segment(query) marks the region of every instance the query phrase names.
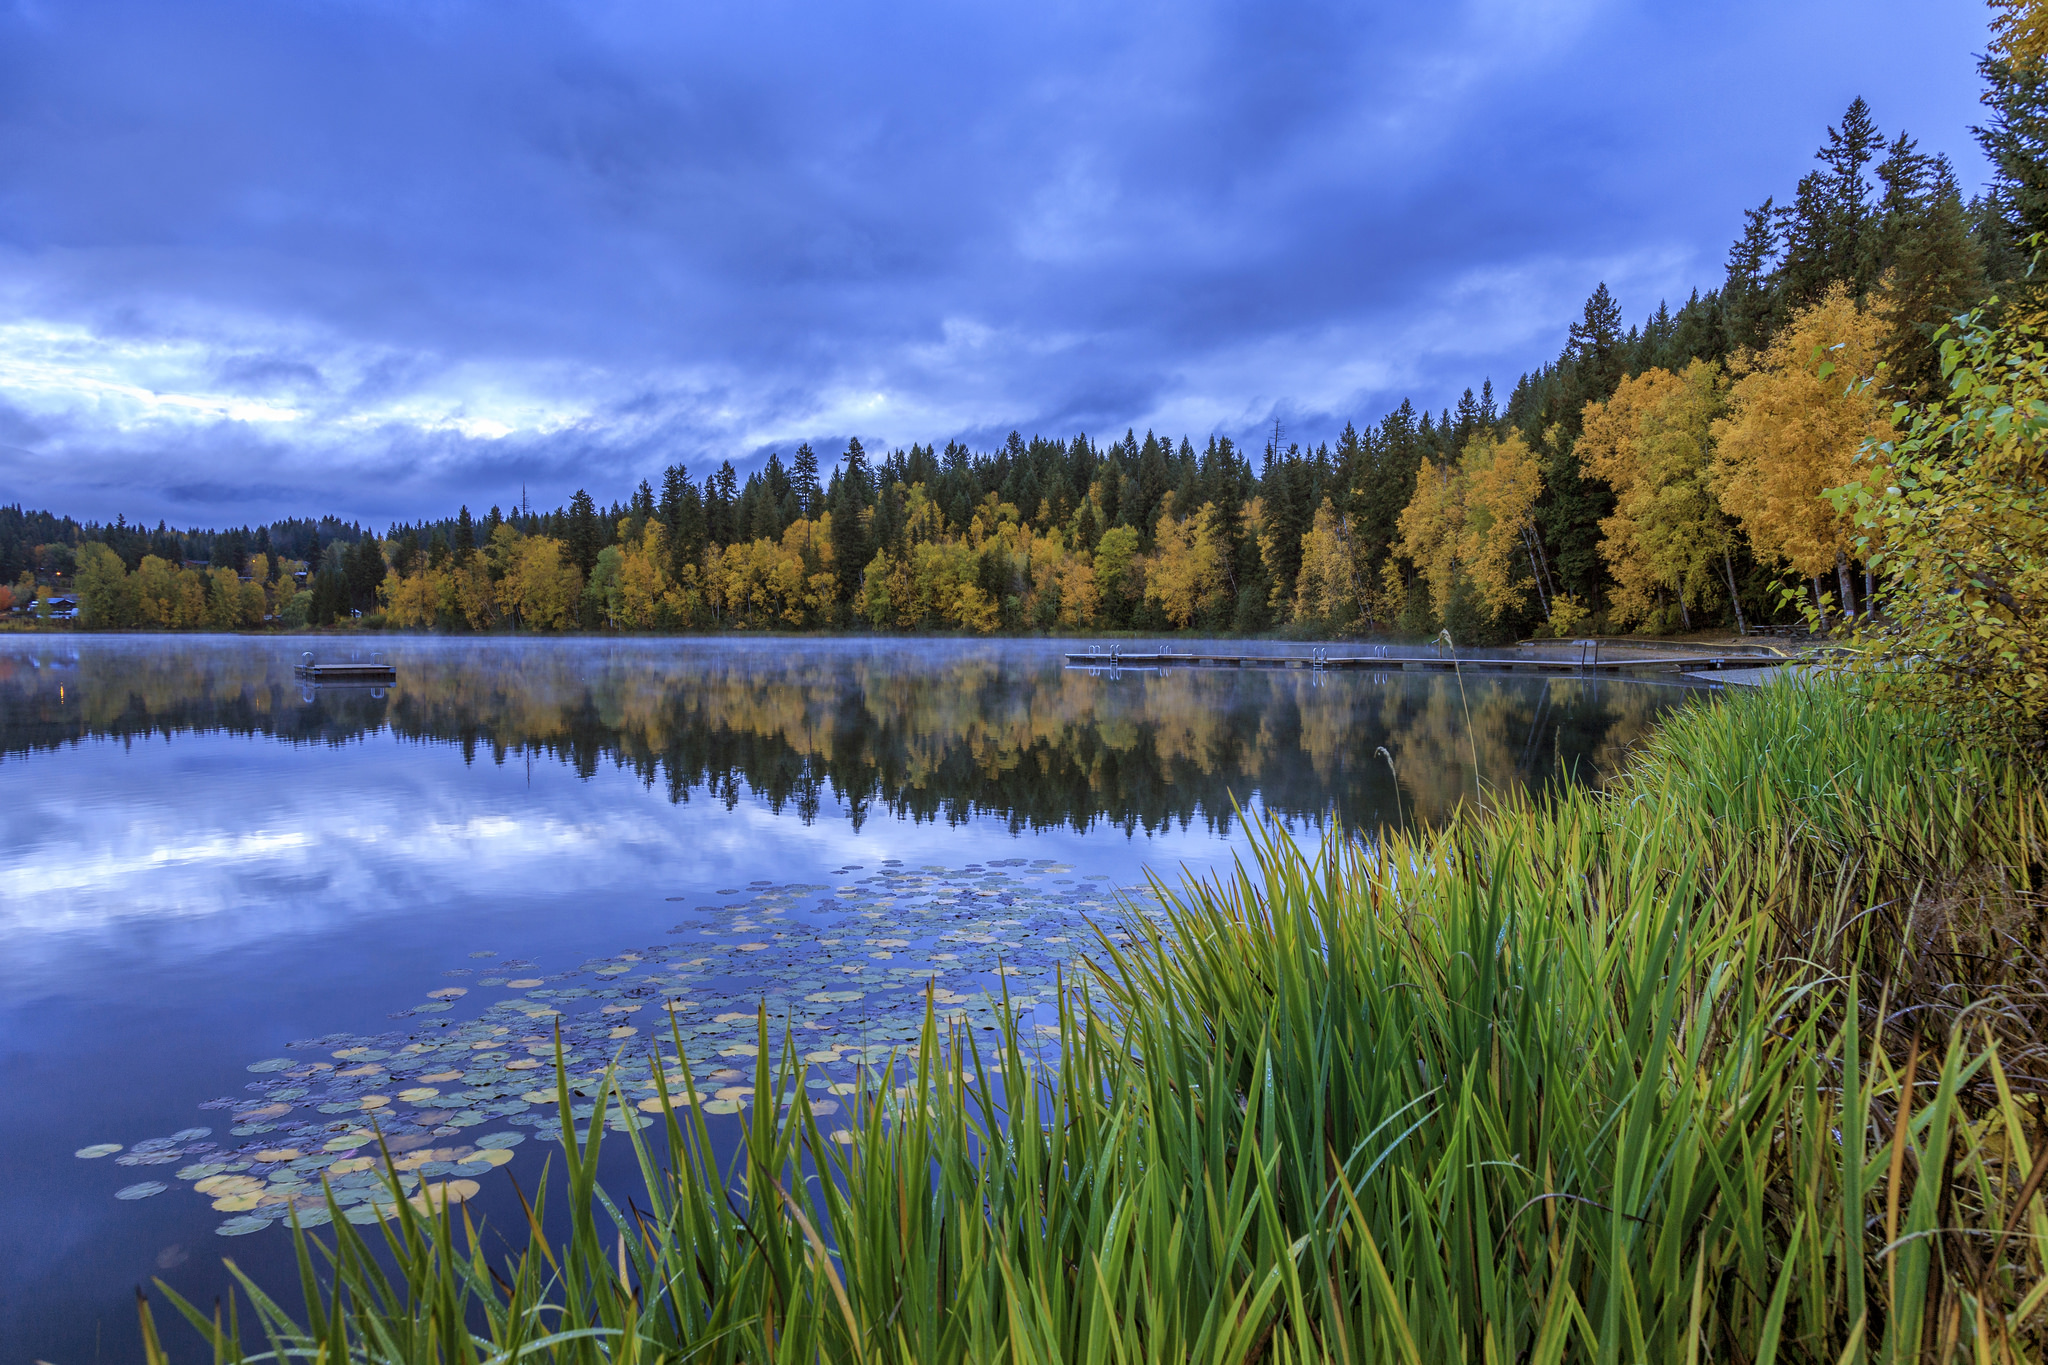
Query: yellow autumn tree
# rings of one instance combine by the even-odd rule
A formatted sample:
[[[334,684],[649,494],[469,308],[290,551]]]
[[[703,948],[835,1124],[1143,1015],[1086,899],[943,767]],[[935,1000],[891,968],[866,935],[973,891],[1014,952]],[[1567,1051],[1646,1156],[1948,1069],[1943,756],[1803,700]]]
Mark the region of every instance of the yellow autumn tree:
[[[1883,339],[1882,322],[1857,307],[1844,286],[1836,285],[1815,305],[1795,315],[1764,353],[1739,362],[1726,417],[1714,424],[1715,450],[1710,478],[1722,509],[1737,520],[1759,559],[1785,565],[1816,582],[1831,569],[1836,572],[1845,610],[1853,599],[1847,554],[1854,531],[1851,515],[1823,497],[1824,491],[1852,482],[1858,452],[1866,441],[1889,436],[1888,403],[1870,376],[1875,373]]]
[[[1398,519],[1394,552],[1412,563],[1428,588],[1432,608],[1440,617],[1449,607],[1461,569],[1461,551],[1465,517],[1464,490],[1457,466],[1448,461],[1441,463],[1425,458],[1417,471],[1415,492]]]
[[[567,559],[562,542],[551,537],[537,535],[514,540],[506,573],[496,586],[499,607],[525,629],[557,629],[569,623],[582,586],[581,575],[575,564]]]
[[[1615,581],[1609,617],[1616,624],[1657,620],[1670,602],[1690,630],[1692,608],[1735,589],[1732,565],[1733,531],[1712,484],[1713,428],[1725,409],[1727,383],[1717,363],[1693,360],[1681,375],[1657,368],[1623,382],[1609,401],[1587,405],[1577,451],[1586,472],[1616,490],[1616,510],[1601,521],[1601,553]]]
[[[1341,628],[1362,614],[1369,618],[1374,614],[1369,603],[1362,603],[1353,541],[1348,520],[1336,510],[1332,500],[1326,497],[1316,511],[1310,529],[1302,535],[1300,564],[1292,610],[1293,619]]]
[[[1534,533],[1533,510],[1543,490],[1539,461],[1518,430],[1499,440],[1483,432],[1469,440],[1459,463],[1468,488],[1465,523],[1466,559],[1474,585],[1494,618],[1525,603],[1533,576],[1529,537]]]
[[[1186,628],[1201,613],[1215,606],[1227,587],[1226,566],[1216,507],[1209,502],[1184,517],[1175,517],[1172,493],[1165,496],[1155,532],[1155,550],[1145,581],[1146,598],[1157,602],[1163,614],[1177,627]]]
[[[1416,492],[1399,519],[1396,552],[1416,565],[1429,588],[1433,610],[1444,616],[1460,583],[1469,583],[1493,619],[1526,603],[1534,575],[1529,570],[1534,507],[1543,492],[1538,458],[1518,431],[1501,438],[1482,431],[1468,441],[1456,464],[1424,461],[1418,474]]]

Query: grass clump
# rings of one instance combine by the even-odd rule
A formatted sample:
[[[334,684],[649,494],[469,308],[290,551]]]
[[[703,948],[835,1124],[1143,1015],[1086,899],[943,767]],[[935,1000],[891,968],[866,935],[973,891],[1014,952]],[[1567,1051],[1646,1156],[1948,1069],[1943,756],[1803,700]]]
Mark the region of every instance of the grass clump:
[[[1037,1062],[1013,1028],[985,1055],[928,1016],[921,1046],[854,1099],[851,1142],[824,1133],[795,1068],[762,1019],[756,1095],[735,1164],[722,1170],[693,1103],[668,1105],[648,1134],[625,1124],[642,1183],[623,1208],[595,1184],[603,1124],[571,1137],[516,1246],[494,1257],[468,1218],[398,1206],[378,1245],[339,1220],[329,1242],[300,1238],[306,1310],[293,1315],[247,1280],[248,1327],[173,1300],[225,1360],[430,1361],[1864,1361],[2041,1359],[2048,1164],[2035,1014],[2045,800],[2040,782],[1818,685],[1778,687],[1680,715],[1609,790],[1502,799],[1428,834],[1329,838],[1313,849],[1258,829],[1251,863],[1168,890],[1169,927],[1129,945],[1103,939],[1089,981],[1069,984],[1053,1064]],[[545,1236],[543,1199],[566,1202],[566,1238]],[[694,1095],[678,1048],[664,1065]],[[598,1112],[632,1113],[615,1089]]]

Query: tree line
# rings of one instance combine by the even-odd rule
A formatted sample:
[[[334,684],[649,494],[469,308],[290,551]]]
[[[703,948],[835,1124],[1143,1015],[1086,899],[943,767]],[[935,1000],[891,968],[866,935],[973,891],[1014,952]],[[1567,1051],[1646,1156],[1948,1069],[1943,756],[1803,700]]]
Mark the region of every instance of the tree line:
[[[1525,633],[1742,627],[1788,616],[1782,586],[1795,580],[1822,619],[1869,613],[1877,588],[1859,553],[1853,513],[1825,495],[1847,483],[1863,443],[1888,437],[1896,405],[1926,405],[1944,391],[1936,331],[1984,299],[2030,300],[2026,239],[2048,227],[2048,109],[2034,69],[2000,55],[1984,59],[1992,185],[1966,202],[1951,167],[1853,101],[1789,196],[1749,210],[1720,285],[1629,327],[1605,283],[1592,292],[1556,360],[1520,379],[1502,403],[1488,380],[1436,414],[1405,401],[1375,423],[1306,449],[1276,425],[1257,453],[1217,435],[1201,444],[1129,431],[1118,441],[1012,436],[993,452],[918,444],[873,456],[854,438],[825,465],[808,444],[742,478],[729,460],[700,480],[681,462],[604,508],[585,490],[553,512],[493,509],[369,532],[328,517],[211,533],[87,525],[0,508],[0,571],[29,558],[16,593],[35,593],[50,561],[68,560],[87,625],[203,628],[318,625],[359,617],[401,628],[454,630],[876,628],[1004,632],[1084,629],[1435,633],[1478,642]]]

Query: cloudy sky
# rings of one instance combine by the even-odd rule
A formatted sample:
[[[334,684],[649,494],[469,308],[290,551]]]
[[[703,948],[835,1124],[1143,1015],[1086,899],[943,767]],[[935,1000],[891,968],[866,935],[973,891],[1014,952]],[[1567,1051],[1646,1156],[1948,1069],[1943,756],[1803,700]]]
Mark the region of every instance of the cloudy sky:
[[[1587,292],[1607,280],[1631,318],[1718,280],[1743,207],[1789,190],[1851,97],[1955,160],[1967,188],[1985,177],[1970,136],[1986,17],[1975,0],[1730,0],[1468,0],[1464,3],[995,3],[871,0],[0,0],[0,498],[79,515],[205,524],[331,512],[381,522],[515,500],[522,482],[547,506],[583,485],[605,500],[676,458],[702,474],[799,443],[998,442],[1007,431],[1255,435],[1278,415],[1293,439],[1321,440],[1408,397],[1436,407],[1490,375],[1501,388],[1556,353]]]

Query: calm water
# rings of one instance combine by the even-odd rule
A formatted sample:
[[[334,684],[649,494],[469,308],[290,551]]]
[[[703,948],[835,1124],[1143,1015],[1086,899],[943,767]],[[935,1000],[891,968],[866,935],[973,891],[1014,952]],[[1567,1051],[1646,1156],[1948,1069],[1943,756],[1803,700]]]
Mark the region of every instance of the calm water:
[[[513,1176],[535,1175],[559,1115],[532,1099],[533,1051],[559,1023],[584,1074],[676,1024],[705,1085],[740,1082],[758,1001],[797,1026],[824,1086],[903,1043],[930,984],[962,1024],[991,1026],[990,986],[1005,980],[1027,1028],[1044,1020],[1054,973],[1098,923],[1120,932],[1144,867],[1208,869],[1244,846],[1232,801],[1308,830],[1332,812],[1361,827],[1438,818],[1471,790],[1473,752],[1489,783],[1566,781],[1607,770],[1685,690],[1637,683],[1474,679],[1390,675],[1187,671],[1100,676],[1063,667],[1057,642],[396,640],[386,648],[400,675],[391,689],[303,688],[290,674],[302,644],[247,639],[0,637],[0,1362],[134,1359],[133,1289],[158,1277],[203,1302],[224,1290],[223,1254],[268,1277],[290,1248],[279,1204],[355,1153],[370,1122],[436,1164],[421,1175],[479,1179],[478,1211],[501,1218]]]

